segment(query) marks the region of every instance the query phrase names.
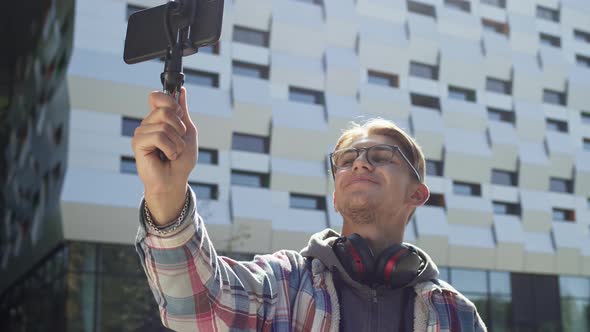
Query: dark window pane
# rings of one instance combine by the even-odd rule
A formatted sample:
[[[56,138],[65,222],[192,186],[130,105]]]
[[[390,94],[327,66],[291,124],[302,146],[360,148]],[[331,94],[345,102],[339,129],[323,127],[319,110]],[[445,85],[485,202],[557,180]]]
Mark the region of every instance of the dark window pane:
[[[218,186],[214,184],[209,184],[193,182],[188,183],[195,193],[197,199],[217,200],[218,198]]]
[[[586,298],[587,299],[563,298],[562,296],[561,303],[561,308],[563,331],[590,331],[590,300]]]
[[[433,80],[437,80],[438,78],[438,71],[436,66],[415,62],[411,61],[413,62],[410,62],[410,76],[412,76],[424,78]]]
[[[268,153],[269,149],[268,138],[260,136],[235,133],[232,136],[232,149],[235,150],[251,152],[260,153]]]
[[[123,117],[122,120],[122,135],[124,136],[133,137],[135,129],[139,126],[142,120],[142,119],[127,117]]]
[[[136,277],[143,276],[144,272],[140,265],[134,246],[130,245],[125,245],[101,243],[96,246],[99,251],[99,272],[109,274],[116,274]]]
[[[513,330],[511,329],[512,323],[512,301],[510,296],[493,295],[489,297],[490,307],[490,318],[491,322],[485,322],[489,324],[487,325],[493,327],[493,331],[504,332],[508,332]],[[478,307],[478,311],[480,310]]]
[[[453,190],[454,194],[458,195],[477,196],[481,196],[481,186],[478,184],[469,183],[453,181]]]
[[[454,287],[461,292],[468,293],[487,293],[488,289],[486,271],[482,270],[454,268],[453,268],[451,270],[451,282]]]
[[[513,172],[493,169],[492,172],[492,177],[491,182],[494,184],[510,186],[516,186],[517,184],[517,176],[516,172]]]
[[[268,47],[268,32],[264,31],[247,28],[243,27],[235,26],[233,33],[233,41],[238,42],[249,44],[257,46]]]
[[[67,253],[68,261],[67,260],[68,267],[68,271],[77,272],[92,272],[96,271],[96,246],[94,243],[80,242],[70,242],[65,249]]]
[[[557,192],[572,193],[573,191],[573,181],[565,179],[554,178],[550,178],[550,191]]]
[[[466,12],[470,13],[470,3],[466,1],[458,0],[445,0],[445,7],[455,9]]]
[[[503,23],[484,18],[482,18],[482,25],[484,29],[484,30],[493,32],[505,35],[507,36],[509,33],[509,27],[507,23]]]
[[[97,274],[93,273],[67,273],[67,303],[66,318],[68,331],[94,331],[96,308],[95,309],[97,282]]]
[[[569,209],[553,208],[552,211],[552,216],[554,221],[567,221],[571,222],[575,221],[575,213],[574,211]]]
[[[540,41],[542,45],[546,45],[554,47],[559,47],[561,46],[561,42],[559,37],[554,36],[542,33],[540,35]]]
[[[579,66],[583,67],[590,68],[590,57],[581,55],[577,54],[579,55],[576,55],[576,64]]]
[[[590,151],[590,138],[584,138],[583,141],[583,149],[586,151]]]
[[[304,209],[321,210],[325,210],[325,197],[309,195],[290,193],[290,207],[293,208]]]
[[[368,82],[371,84],[381,85],[385,86],[394,87],[398,87],[399,85],[399,78],[397,75],[380,72],[369,70],[368,73]]]
[[[476,100],[476,94],[474,90],[463,88],[456,87],[452,86],[449,86],[448,89],[449,94],[449,98],[462,100],[471,102],[475,102]]]
[[[298,102],[323,105],[324,101],[323,93],[319,91],[294,87],[289,87],[289,100]]]
[[[514,112],[513,112],[509,110],[504,110],[493,108],[488,108],[487,110],[488,118],[489,120],[496,121],[512,123],[515,123],[515,117]]]
[[[503,215],[514,215],[519,216],[520,214],[520,205],[515,203],[505,202],[493,201],[493,206],[494,214]]]
[[[198,163],[201,164],[210,164],[214,165],[218,164],[218,151],[213,149],[199,148],[198,155]]]
[[[446,206],[444,196],[443,194],[439,194],[431,193],[429,199],[423,204],[426,206],[431,206],[442,207],[444,208]]]
[[[540,18],[556,22],[559,22],[559,11],[557,10],[541,6],[537,6],[536,15],[539,19]]]
[[[231,174],[231,184],[240,186],[261,187],[269,187],[269,178],[268,174],[257,173],[255,172],[239,171],[233,170]]]
[[[482,3],[498,7],[503,8],[505,8],[506,0],[481,0],[481,4]]]
[[[568,132],[568,127],[567,122],[562,121],[558,120],[548,119],[546,121],[546,129],[551,131],[564,132]]]
[[[559,105],[565,105],[566,98],[565,93],[561,92],[544,89],[543,92],[543,101],[546,103],[554,104]]]
[[[198,52],[201,53],[212,54],[216,54],[216,55],[220,53],[220,44],[218,43],[216,43],[212,45],[208,45],[199,47]]]
[[[120,172],[123,173],[133,174],[137,174],[137,170],[136,165],[135,158],[133,157],[122,156],[121,159],[120,168]]]
[[[322,5],[322,0],[297,0],[297,1],[311,4]]]
[[[426,160],[426,174],[429,175],[438,176],[442,176],[443,174],[443,165],[442,161],[428,160]]]
[[[588,32],[583,31],[579,30],[574,30],[574,36],[575,40],[582,42],[590,43],[590,33]]]
[[[581,122],[584,124],[590,125],[590,113],[586,112],[581,112]]]
[[[436,14],[434,6],[419,2],[415,1],[412,1],[408,0],[407,3],[407,8],[409,12],[421,15],[430,16],[428,17],[436,18]]]
[[[511,290],[510,273],[502,271],[490,271],[489,275],[490,281],[490,293],[498,295],[505,295],[510,296]]]
[[[510,95],[511,93],[511,83],[508,81],[492,78],[488,77],[486,81],[486,90],[489,91]]]
[[[183,69],[185,83],[213,87],[219,87],[219,75],[215,73],[207,72],[198,70],[190,69]]]
[[[411,98],[412,105],[417,106],[439,110],[440,110],[440,102],[438,97],[436,97],[425,95],[417,94],[412,92],[410,96]]]
[[[265,66],[237,61],[233,61],[232,70],[233,74],[243,76],[251,77],[255,78],[268,79],[269,71],[267,66]]]

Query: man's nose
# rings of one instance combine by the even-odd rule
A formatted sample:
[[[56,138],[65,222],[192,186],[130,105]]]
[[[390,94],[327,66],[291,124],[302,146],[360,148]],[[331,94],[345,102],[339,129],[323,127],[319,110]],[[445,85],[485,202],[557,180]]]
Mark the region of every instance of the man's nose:
[[[360,168],[366,168],[367,170],[371,170],[374,168],[373,167],[368,160],[368,157],[367,150],[361,150],[359,154],[355,160],[353,164],[353,170],[356,170]]]

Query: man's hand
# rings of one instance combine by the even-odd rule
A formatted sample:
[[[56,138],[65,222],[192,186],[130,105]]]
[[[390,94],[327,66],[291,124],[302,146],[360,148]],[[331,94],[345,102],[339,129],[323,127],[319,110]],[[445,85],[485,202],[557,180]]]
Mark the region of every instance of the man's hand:
[[[186,89],[182,87],[179,104],[171,97],[162,92],[152,92],[149,96],[150,112],[135,131],[132,144],[139,176],[144,185],[145,198],[155,223],[161,225],[166,224],[178,217],[183,206],[189,174],[196,165],[198,150],[197,130],[189,115],[186,100]],[[159,156],[158,149],[162,151],[169,160],[162,161]]]

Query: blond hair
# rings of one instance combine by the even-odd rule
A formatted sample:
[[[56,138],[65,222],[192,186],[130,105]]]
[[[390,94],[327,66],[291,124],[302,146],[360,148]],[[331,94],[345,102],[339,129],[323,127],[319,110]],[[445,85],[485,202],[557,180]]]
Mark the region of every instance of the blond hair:
[[[399,142],[399,146],[410,162],[414,166],[423,182],[425,175],[425,158],[421,148],[414,139],[396,124],[392,121],[380,118],[372,118],[361,124],[352,121],[349,128],[344,130],[337,142],[334,150],[341,149],[347,147],[360,138],[371,135],[380,135],[389,137]]]

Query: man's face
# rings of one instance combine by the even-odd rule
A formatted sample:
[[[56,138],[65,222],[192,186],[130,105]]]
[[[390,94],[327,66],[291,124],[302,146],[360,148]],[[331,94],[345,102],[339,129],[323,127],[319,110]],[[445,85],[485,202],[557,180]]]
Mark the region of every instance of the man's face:
[[[415,180],[408,165],[400,154],[396,152],[392,162],[381,166],[373,166],[367,161],[366,151],[362,151],[350,168],[336,170],[335,177],[334,203],[337,210],[345,216],[366,211],[373,211],[378,214],[383,211],[394,214],[399,213],[411,194]],[[377,135],[369,135],[353,142],[349,147],[361,148],[382,144],[401,146],[399,142],[387,136]]]

